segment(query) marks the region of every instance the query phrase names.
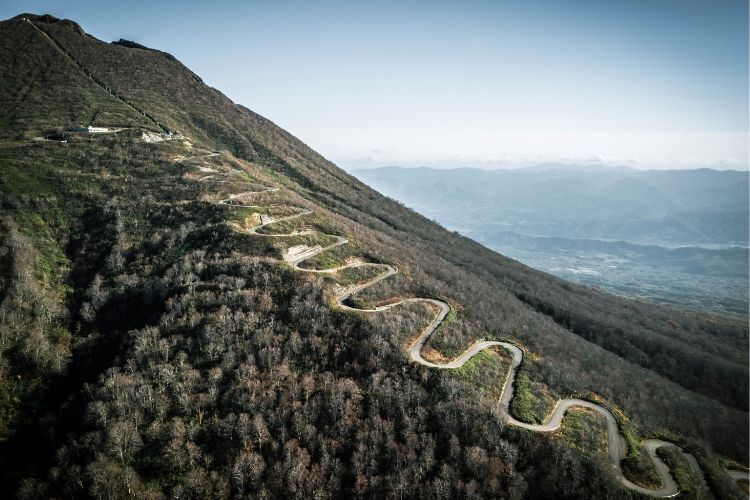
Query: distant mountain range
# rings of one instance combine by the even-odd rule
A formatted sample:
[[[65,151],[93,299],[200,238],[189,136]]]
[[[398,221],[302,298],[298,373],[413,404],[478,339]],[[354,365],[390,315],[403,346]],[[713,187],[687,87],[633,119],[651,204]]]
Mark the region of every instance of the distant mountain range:
[[[388,167],[355,171],[355,175],[373,187],[446,226],[523,263],[569,280],[599,286],[618,293],[701,309],[746,314],[748,309],[748,172],[704,170],[643,171],[630,168],[595,165],[544,164],[516,170],[444,169]]]
[[[748,172],[704,169],[690,170],[638,170],[625,167],[588,166],[557,164],[546,164],[516,170],[446,169],[387,167],[354,171],[355,175],[377,189],[438,220],[449,228],[461,230],[510,231],[525,235],[622,240],[633,243],[667,245],[748,245]]]

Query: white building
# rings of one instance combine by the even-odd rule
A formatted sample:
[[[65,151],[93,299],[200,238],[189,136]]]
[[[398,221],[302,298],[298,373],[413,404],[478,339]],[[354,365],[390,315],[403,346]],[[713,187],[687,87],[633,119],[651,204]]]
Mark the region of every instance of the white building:
[[[107,127],[102,127],[86,126],[88,127],[83,127],[78,129],[77,131],[87,133],[105,133],[110,132],[113,130],[111,128]]]

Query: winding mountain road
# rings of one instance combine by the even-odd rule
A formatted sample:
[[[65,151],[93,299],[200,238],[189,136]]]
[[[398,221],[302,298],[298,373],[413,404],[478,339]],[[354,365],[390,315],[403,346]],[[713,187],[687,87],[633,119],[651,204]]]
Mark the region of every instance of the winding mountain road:
[[[409,348],[409,355],[412,360],[426,367],[438,369],[455,369],[461,367],[476,355],[489,348],[500,347],[512,354],[512,361],[506,376],[499,404],[506,424],[536,432],[551,432],[559,429],[566,414],[571,408],[584,408],[594,411],[604,419],[606,426],[608,449],[608,458],[616,476],[623,486],[649,496],[666,498],[678,495],[680,490],[668,467],[655,453],[661,447],[676,447],[685,457],[698,478],[705,484],[704,474],[694,456],[674,443],[655,439],[643,440],[643,447],[653,463],[663,485],[658,489],[648,489],[633,483],[624,476],[620,463],[626,455],[626,445],[614,416],[607,408],[595,403],[579,399],[564,399],[559,401],[544,424],[531,424],[517,420],[510,414],[510,403],[514,395],[514,389],[518,370],[523,360],[523,350],[512,343],[497,341],[477,341],[453,361],[436,363],[423,358],[422,353],[424,346],[451,310],[450,305],[444,301],[428,298],[407,298],[370,309],[362,309],[349,306],[345,303],[356,293],[397,273],[397,267],[387,264],[357,262],[326,269],[307,269],[299,267],[302,262],[330,249],[348,243],[346,238],[336,235],[326,235],[335,237],[337,241],[324,247],[314,247],[297,256],[289,256],[284,259],[297,271],[320,274],[332,274],[346,269],[360,267],[380,267],[384,272],[364,282],[346,288],[335,296],[337,306],[344,310],[368,313],[381,312],[406,303],[425,303],[438,309],[435,317],[420,333]],[[266,237],[285,237],[303,234],[325,234],[310,230],[300,231],[284,234],[265,234],[258,231],[268,225],[301,217],[313,212],[302,208],[299,213],[275,219],[267,216],[262,218],[261,224],[247,230],[249,234]],[[240,196],[275,191],[277,188],[267,188],[262,191],[239,193],[219,202],[224,205],[249,208],[262,208],[254,205],[240,205],[230,202]],[[747,473],[727,470],[728,474],[736,480],[747,478]]]

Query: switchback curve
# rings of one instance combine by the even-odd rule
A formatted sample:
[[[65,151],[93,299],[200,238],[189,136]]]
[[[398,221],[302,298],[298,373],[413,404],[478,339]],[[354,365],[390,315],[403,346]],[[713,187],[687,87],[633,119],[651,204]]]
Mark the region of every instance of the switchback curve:
[[[674,443],[656,439],[643,440],[643,446],[661,479],[663,485],[658,489],[650,489],[637,485],[625,477],[620,464],[626,453],[625,440],[621,434],[617,421],[610,410],[601,405],[581,399],[563,399],[558,402],[544,424],[531,424],[515,419],[510,412],[510,403],[513,397],[516,378],[523,359],[523,350],[512,343],[499,341],[477,341],[455,359],[444,363],[437,363],[424,359],[421,352],[427,342],[451,310],[450,304],[437,299],[416,297],[403,299],[369,309],[361,309],[347,305],[347,300],[358,292],[397,273],[397,268],[388,264],[356,262],[326,269],[307,269],[299,266],[302,262],[330,249],[348,243],[345,237],[307,230],[281,234],[265,234],[258,231],[274,223],[295,219],[313,213],[307,209],[301,209],[298,213],[278,218],[262,217],[260,224],[245,231],[250,234],[273,238],[307,234],[322,234],[336,238],[335,242],[324,247],[318,246],[297,256],[285,256],[284,261],[288,262],[297,271],[320,274],[333,274],[345,269],[360,267],[381,267],[383,272],[364,282],[348,287],[335,296],[336,305],[343,310],[368,313],[381,312],[406,303],[425,303],[438,309],[435,317],[414,340],[409,349],[409,356],[415,362],[427,367],[437,369],[455,369],[461,367],[476,355],[489,348],[500,347],[512,354],[512,361],[506,376],[499,405],[506,424],[536,432],[549,432],[558,430],[566,413],[572,408],[585,408],[597,413],[605,420],[608,446],[608,459],[620,483],[627,488],[648,496],[665,498],[677,496],[680,491],[666,464],[657,456],[656,450],[663,447],[674,447],[684,455],[696,474],[705,484],[705,478],[696,458],[686,450]],[[218,202],[223,205],[248,208],[263,208],[255,205],[242,205],[231,202],[237,197],[265,192],[278,191],[278,188],[267,188],[261,191],[243,192]],[[748,475],[737,471],[726,471],[734,479],[742,479]]]

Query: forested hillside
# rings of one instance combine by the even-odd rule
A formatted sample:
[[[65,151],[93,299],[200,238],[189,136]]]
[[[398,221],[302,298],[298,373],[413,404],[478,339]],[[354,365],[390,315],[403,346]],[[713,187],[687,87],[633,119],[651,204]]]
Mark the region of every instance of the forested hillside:
[[[559,398],[575,397],[597,402],[611,411],[628,446],[622,469],[632,482],[655,489],[660,480],[641,445],[642,438],[666,438],[692,451],[706,477],[692,474],[679,453],[667,458],[686,497],[742,498],[742,492],[723,469],[748,466],[748,324],[742,319],[677,310],[619,298],[537,272],[445,229],[362,184],[269,121],[227,99],[168,54],[126,42],[111,44],[96,40],[71,21],[24,14],[0,24],[0,491],[25,498],[74,497],[207,498],[250,497],[631,498],[638,495],[621,487],[607,458],[605,424],[594,412],[572,409],[557,432],[539,433],[506,424],[497,403],[511,360],[504,350],[487,350],[456,371],[433,369],[410,361],[407,353],[415,338],[436,316],[429,303],[409,303],[372,315],[341,309],[334,299],[343,288],[373,278],[366,266],[324,274],[300,273],[283,261],[290,249],[332,245],[339,236],[347,241],[300,263],[301,268],[328,269],[352,262],[386,263],[400,271],[352,296],[349,307],[371,307],[410,297],[438,299],[452,308],[422,351],[434,362],[451,358],[479,339],[504,340],[521,347],[525,354],[509,411],[523,422],[543,422]],[[69,132],[84,125],[116,127],[118,132],[95,134]]]

